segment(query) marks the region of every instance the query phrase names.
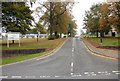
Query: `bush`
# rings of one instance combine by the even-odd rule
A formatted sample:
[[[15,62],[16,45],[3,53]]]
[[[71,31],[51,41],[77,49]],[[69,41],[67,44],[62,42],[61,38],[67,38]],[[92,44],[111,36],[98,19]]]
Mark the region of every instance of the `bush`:
[[[50,36],[49,35],[48,40],[54,40],[55,38],[55,36]]]
[[[63,36],[63,38],[66,38],[66,36]]]

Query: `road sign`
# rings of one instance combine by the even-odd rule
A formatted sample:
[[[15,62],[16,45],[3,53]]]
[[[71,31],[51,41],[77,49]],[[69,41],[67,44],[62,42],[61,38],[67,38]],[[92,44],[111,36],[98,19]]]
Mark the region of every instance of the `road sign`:
[[[7,40],[20,40],[20,33],[7,33]]]
[[[19,48],[20,46],[20,33],[18,32],[8,32],[7,35],[7,46],[9,49],[9,40],[19,40]]]

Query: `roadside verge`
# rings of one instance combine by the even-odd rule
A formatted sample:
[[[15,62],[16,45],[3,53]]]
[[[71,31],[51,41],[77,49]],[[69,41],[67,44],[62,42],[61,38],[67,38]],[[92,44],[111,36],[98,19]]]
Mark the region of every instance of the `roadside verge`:
[[[119,56],[118,55],[118,50],[114,50],[104,49],[97,48],[92,45],[88,42],[87,41],[85,38],[81,38],[82,41],[87,50],[92,54],[98,56],[107,58],[116,60],[120,60]]]
[[[54,49],[51,51],[49,51],[41,53],[36,54],[36,56],[32,58],[19,61],[5,64],[2,64],[0,67],[3,66],[11,65],[20,63],[32,60],[39,60],[44,58],[48,58],[47,57],[52,55],[60,49],[68,39],[65,40],[65,41],[60,44]],[[34,53],[34,55],[35,55],[35,54]]]

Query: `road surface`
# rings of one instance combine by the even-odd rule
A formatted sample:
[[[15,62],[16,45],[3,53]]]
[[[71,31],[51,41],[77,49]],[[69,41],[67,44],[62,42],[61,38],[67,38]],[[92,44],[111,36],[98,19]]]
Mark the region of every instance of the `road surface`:
[[[118,62],[119,61],[106,58],[93,55],[87,51],[87,50],[81,40],[76,38],[69,38],[63,46],[62,46],[60,50],[55,53],[55,54],[43,59],[36,59],[29,61],[12,65],[4,66],[2,68],[2,77],[10,79],[12,78],[13,79],[17,78],[19,79],[23,78],[21,79],[118,79],[118,76],[120,73],[118,70]]]

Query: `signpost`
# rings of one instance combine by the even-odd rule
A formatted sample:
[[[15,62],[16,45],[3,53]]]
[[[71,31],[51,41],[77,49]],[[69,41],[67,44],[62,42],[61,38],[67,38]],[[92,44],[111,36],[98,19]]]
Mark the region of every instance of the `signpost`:
[[[19,48],[20,46],[20,33],[18,32],[8,32],[7,35],[7,46],[9,49],[10,45],[9,44],[9,40],[19,40]]]

